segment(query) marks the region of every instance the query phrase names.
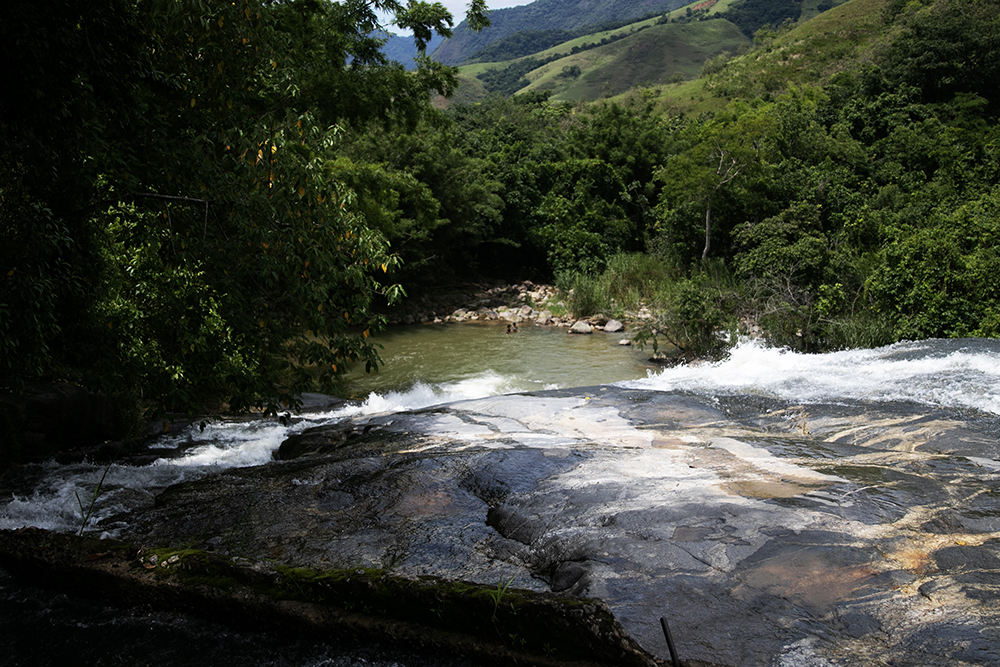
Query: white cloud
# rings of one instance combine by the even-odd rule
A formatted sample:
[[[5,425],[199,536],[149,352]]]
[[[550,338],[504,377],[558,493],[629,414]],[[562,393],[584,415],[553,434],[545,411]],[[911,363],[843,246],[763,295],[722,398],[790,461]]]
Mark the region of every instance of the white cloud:
[[[439,0],[452,14],[455,19],[456,25],[463,20],[469,4],[468,0]],[[532,0],[488,0],[487,5],[489,9],[498,9],[529,4]]]
[[[456,27],[464,19],[469,4],[469,0],[437,0],[447,8],[451,13]],[[488,0],[487,5],[488,9],[499,9],[529,4],[535,0]],[[403,32],[392,26],[388,26],[390,30],[399,34],[409,34],[409,31]]]

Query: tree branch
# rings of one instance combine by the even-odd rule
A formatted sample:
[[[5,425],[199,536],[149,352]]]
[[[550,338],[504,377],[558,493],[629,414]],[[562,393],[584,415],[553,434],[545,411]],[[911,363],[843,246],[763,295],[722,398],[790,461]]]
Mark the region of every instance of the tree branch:
[[[215,203],[214,201],[210,200],[176,196],[159,194],[157,193],[133,193],[134,198],[135,197],[159,199],[187,203],[207,205]]]

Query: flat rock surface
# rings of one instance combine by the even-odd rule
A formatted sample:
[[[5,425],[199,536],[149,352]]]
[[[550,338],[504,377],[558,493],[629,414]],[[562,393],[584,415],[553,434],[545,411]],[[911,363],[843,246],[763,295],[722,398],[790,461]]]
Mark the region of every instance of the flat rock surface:
[[[379,567],[403,576],[433,575],[491,585],[511,581],[514,587],[600,598],[645,650],[665,660],[669,656],[658,619],[667,619],[681,658],[730,665],[1000,665],[1000,462],[1000,442],[987,419],[904,404],[797,406],[753,397],[708,399],[676,393],[602,387],[463,401],[418,412],[367,417],[304,432],[282,447],[284,459],[264,466],[226,471],[169,488],[157,497],[155,507],[130,516],[126,540],[183,543],[231,555],[322,568]]]

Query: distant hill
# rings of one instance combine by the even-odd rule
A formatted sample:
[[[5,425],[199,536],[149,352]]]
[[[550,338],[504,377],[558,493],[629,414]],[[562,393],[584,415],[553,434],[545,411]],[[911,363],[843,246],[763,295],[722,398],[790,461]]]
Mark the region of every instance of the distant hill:
[[[386,42],[380,50],[391,60],[399,62],[408,70],[413,70],[416,66],[414,60],[418,53],[412,36],[401,36],[385,32]],[[430,54],[445,40],[436,33],[428,44],[426,52]]]
[[[657,106],[674,114],[698,114],[715,110],[735,99],[770,98],[795,87],[826,84],[832,77],[846,71],[855,71],[874,61],[891,31],[886,31],[886,7],[895,0],[851,0],[845,3],[834,0],[835,7],[829,8],[829,0],[805,0],[800,23],[762,36],[759,46],[745,55],[720,55],[711,61],[698,79],[659,87],[656,91]]]
[[[468,29],[465,20],[457,26],[452,38],[445,41],[432,52],[433,59],[448,65],[461,65],[475,54],[495,42],[519,32],[550,30],[572,31],[588,26],[598,26],[603,23],[616,22],[620,25],[629,20],[666,12],[689,4],[687,0],[537,0],[528,5],[491,11],[490,16],[492,26],[478,33]]]
[[[659,23],[655,20],[647,20],[610,33],[599,33],[568,42],[531,56],[504,63],[472,64],[460,68],[463,97],[498,93],[506,96],[521,92],[548,92],[555,101],[587,101],[620,94],[633,87],[657,85],[698,78],[705,62],[724,53],[734,54],[750,42],[733,23],[720,19],[687,23]]]
[[[593,100],[622,93],[633,87],[663,84],[673,81],[697,78],[706,61],[724,52],[735,53],[741,45],[749,42],[736,25],[722,18],[691,23],[654,25],[602,46],[566,56],[531,71],[524,78],[531,83],[518,92],[550,91],[554,100]]]
[[[590,101],[603,97],[620,95],[632,88],[658,86],[655,96],[680,94],[689,102],[705,99],[706,74],[722,71],[734,58],[753,49],[751,40],[760,28],[765,28],[758,38],[767,40],[814,20],[845,0],[703,0],[624,25],[621,20],[609,23],[616,28],[592,32],[588,29],[524,31],[499,39],[476,53],[460,67],[460,92],[452,102],[472,102],[494,92],[506,96],[524,92],[547,93],[555,101]],[[757,77],[737,75],[726,88],[761,87]],[[438,99],[437,104],[445,106],[450,102]],[[575,33],[582,36],[560,40]],[[711,86],[719,87],[717,75]],[[826,25],[826,19],[815,24]]]
[[[466,62],[501,62],[533,54],[570,40],[578,36],[575,32],[557,29],[541,30],[520,31],[496,41],[472,55]]]

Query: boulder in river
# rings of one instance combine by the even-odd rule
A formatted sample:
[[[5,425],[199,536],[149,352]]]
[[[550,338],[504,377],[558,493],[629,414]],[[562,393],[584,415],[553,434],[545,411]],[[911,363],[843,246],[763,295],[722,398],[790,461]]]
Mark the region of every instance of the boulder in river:
[[[625,330],[624,324],[614,319],[610,319],[603,327],[604,331],[612,333],[617,333],[621,332]]]
[[[569,333],[576,334],[591,334],[593,330],[592,326],[587,322],[583,320],[579,320],[570,328]]]

